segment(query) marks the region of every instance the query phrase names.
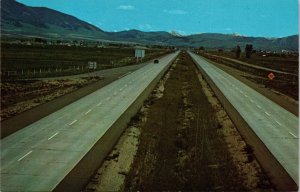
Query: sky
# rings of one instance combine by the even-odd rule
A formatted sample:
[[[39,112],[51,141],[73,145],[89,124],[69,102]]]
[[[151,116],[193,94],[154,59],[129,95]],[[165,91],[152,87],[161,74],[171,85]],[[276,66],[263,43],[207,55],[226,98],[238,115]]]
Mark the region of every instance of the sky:
[[[120,31],[134,29],[145,31],[176,31],[183,35],[206,33],[222,33],[229,34],[236,33],[247,36],[266,37],[281,37],[298,34],[298,0],[16,0],[19,2],[29,6],[35,6],[46,7],[69,14],[94,25],[105,31]]]

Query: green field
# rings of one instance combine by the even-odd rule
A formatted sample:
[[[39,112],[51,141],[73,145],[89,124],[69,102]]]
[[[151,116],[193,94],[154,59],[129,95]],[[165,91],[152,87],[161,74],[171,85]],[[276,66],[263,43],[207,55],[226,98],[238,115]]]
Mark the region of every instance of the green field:
[[[24,78],[47,77],[71,75],[75,74],[84,73],[89,71],[88,66],[89,61],[97,62],[97,70],[123,66],[127,65],[136,64],[136,60],[134,57],[134,48],[107,48],[85,47],[54,45],[32,45],[10,44],[1,43],[1,78],[5,79],[13,77],[18,78]],[[157,57],[166,53],[168,51],[164,49],[147,49],[144,61]]]

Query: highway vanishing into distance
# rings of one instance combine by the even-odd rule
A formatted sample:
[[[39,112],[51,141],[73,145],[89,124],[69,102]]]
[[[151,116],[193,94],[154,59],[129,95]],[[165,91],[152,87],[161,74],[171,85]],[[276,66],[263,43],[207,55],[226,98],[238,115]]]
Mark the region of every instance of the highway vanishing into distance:
[[[47,116],[36,122],[2,139],[1,144],[1,191],[53,191],[68,175],[74,168],[90,151],[112,126],[154,81],[162,72],[167,69],[180,52],[176,52],[161,58],[159,64],[150,63],[139,69],[130,73],[108,85]],[[298,118],[278,105],[223,71],[211,64],[201,57],[190,52],[188,52],[197,65],[205,72],[247,123],[258,137],[265,145],[298,186],[299,155],[298,148]]]
[[[1,191],[53,191],[57,186],[81,160],[97,142],[131,105],[162,71],[166,69],[177,56],[179,52],[168,55],[160,59],[160,64],[155,64],[151,63],[94,92],[26,127],[3,139],[1,143]]]
[[[298,173],[299,167],[298,163],[299,161],[299,151],[298,144],[299,140],[298,135],[298,117],[283,108],[230,75],[213,65],[203,58],[193,53],[189,52],[190,55],[193,59],[205,72],[238,112],[274,156],[298,185],[299,177]]]

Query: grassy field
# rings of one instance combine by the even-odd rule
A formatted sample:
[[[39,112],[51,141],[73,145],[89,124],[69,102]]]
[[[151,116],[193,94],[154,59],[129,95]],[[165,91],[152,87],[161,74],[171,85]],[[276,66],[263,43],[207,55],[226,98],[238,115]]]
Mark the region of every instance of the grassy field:
[[[286,54],[277,54],[257,53],[253,53],[249,59],[246,58],[244,53],[241,53],[240,59],[239,57],[238,60],[259,66],[265,67],[269,68],[286,72],[294,73],[298,73],[299,67],[298,60],[299,62],[298,55]],[[229,52],[212,52],[213,54],[227,57],[231,58],[236,59],[235,53]]]
[[[112,68],[136,64],[136,60],[134,57],[134,48],[108,48],[86,47],[82,47],[54,45],[33,45],[1,44],[1,107],[1,121],[40,104],[44,103],[100,80],[100,77],[88,78],[83,78],[56,80],[41,80],[36,78],[63,76],[72,75],[89,72],[88,65],[89,60],[97,62],[97,70]],[[147,49],[144,61],[166,54],[169,51],[162,49]],[[16,73],[8,75],[8,71]]]
[[[8,71],[11,71],[10,77],[23,78],[49,77],[58,76],[63,76],[89,72],[88,65],[89,61],[97,62],[97,70],[110,68],[134,64],[136,64],[136,61],[134,57],[134,48],[108,48],[86,47],[67,46],[57,45],[33,45],[7,44],[1,44],[1,73],[2,80],[8,79]],[[157,57],[166,53],[168,50],[160,49],[147,49],[144,61]]]

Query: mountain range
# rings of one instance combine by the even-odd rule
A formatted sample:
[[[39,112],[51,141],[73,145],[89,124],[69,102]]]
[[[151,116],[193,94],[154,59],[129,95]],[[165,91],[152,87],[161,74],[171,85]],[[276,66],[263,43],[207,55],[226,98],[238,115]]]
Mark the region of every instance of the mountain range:
[[[145,32],[137,30],[132,30],[116,32],[106,32],[93,25],[79,19],[73,16],[66,14],[44,7],[30,7],[13,0],[1,0],[1,35],[6,36],[21,37],[19,36],[30,37],[39,37],[51,39],[63,39],[72,40],[76,39],[80,40],[111,41],[132,42],[141,44],[160,45],[182,46],[197,47],[229,49],[235,47],[238,43],[242,48],[247,44],[252,44],[255,49],[278,51],[284,49],[294,51],[298,51],[298,35],[296,35],[280,38],[249,37],[233,34],[206,33],[184,36],[181,35],[175,31],[169,32],[162,31],[150,32]]]

